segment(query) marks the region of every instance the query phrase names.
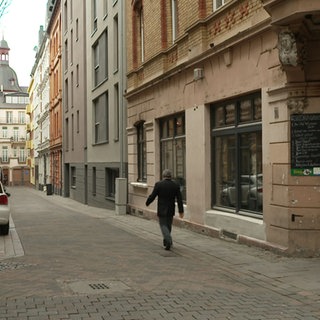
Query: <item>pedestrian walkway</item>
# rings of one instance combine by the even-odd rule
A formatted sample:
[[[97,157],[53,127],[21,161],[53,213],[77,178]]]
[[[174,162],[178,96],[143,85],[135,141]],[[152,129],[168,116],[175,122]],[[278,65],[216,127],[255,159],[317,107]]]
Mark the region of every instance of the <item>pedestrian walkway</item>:
[[[8,236],[0,236],[0,260],[1,260],[5,258],[18,257],[24,255],[24,253],[23,248],[18,235],[16,231],[14,223],[11,217],[10,218],[10,231]]]
[[[11,227],[9,236],[1,237],[0,275],[1,279],[0,296],[0,320],[19,319],[62,319],[161,320],[166,319],[177,320],[230,319],[245,320],[270,319],[311,320],[320,319],[320,281],[319,273],[320,259],[292,258],[279,256],[267,251],[213,238],[175,227],[173,231],[174,246],[170,252],[162,249],[162,239],[157,221],[145,219],[129,215],[116,215],[114,211],[89,207],[70,199],[54,195],[48,197],[44,192],[23,188],[11,188],[12,198],[22,200],[13,202],[13,218],[16,224]]]

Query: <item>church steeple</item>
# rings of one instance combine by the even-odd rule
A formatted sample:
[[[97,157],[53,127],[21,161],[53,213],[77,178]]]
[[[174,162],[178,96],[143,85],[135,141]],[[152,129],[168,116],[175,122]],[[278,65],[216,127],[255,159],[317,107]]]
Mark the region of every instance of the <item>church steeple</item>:
[[[3,64],[8,64],[9,66],[9,53],[10,49],[6,40],[4,40],[4,37],[3,37],[0,43],[0,63]]]
[[[1,91],[4,92],[20,92],[22,91],[20,87],[19,86],[18,79],[16,73],[9,65],[9,53],[10,49],[7,42],[3,37],[1,41],[0,42],[0,83]]]

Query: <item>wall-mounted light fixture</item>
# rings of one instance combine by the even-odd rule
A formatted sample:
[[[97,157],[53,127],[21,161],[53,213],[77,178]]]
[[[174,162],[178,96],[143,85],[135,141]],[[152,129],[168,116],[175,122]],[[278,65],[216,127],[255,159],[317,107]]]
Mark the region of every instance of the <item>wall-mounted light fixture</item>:
[[[195,68],[194,71],[194,79],[195,81],[203,78],[204,76],[204,72],[203,68]]]

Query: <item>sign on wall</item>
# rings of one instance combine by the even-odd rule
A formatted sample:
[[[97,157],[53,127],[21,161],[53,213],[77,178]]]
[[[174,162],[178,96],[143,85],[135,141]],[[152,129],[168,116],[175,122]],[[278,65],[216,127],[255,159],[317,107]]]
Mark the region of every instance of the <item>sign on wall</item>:
[[[320,114],[293,114],[291,117],[291,175],[298,176],[320,176]]]

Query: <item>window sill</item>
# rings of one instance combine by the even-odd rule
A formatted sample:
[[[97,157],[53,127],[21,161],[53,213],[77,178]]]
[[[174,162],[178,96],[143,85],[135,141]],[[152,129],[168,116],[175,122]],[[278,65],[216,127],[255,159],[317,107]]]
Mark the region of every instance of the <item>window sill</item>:
[[[148,188],[148,184],[147,183],[139,182],[131,182],[130,184],[131,186],[141,188],[146,189]]]

